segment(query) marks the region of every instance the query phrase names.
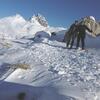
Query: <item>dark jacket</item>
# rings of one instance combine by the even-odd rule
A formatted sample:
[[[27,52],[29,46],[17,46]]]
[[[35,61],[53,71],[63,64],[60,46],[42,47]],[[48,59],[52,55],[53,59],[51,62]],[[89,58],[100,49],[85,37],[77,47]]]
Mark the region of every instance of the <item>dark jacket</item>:
[[[72,35],[75,30],[76,30],[77,26],[76,24],[72,24],[70,27],[70,31]]]
[[[87,26],[83,25],[79,25],[77,28],[77,32],[78,31],[80,36],[84,37],[86,33],[86,30],[89,30],[87,31],[92,32],[92,30],[90,30]]]

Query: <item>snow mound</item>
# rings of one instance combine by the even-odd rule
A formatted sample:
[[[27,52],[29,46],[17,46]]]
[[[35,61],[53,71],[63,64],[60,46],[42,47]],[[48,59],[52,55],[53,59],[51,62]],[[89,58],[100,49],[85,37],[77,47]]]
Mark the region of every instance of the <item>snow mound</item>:
[[[34,39],[34,40],[39,42],[40,41],[44,40],[44,38],[50,39],[51,36],[52,35],[48,33],[43,31],[40,31],[36,33]]]
[[[43,37],[49,38],[51,34],[47,33],[43,31],[40,31],[36,33],[35,36],[36,37],[42,38]]]

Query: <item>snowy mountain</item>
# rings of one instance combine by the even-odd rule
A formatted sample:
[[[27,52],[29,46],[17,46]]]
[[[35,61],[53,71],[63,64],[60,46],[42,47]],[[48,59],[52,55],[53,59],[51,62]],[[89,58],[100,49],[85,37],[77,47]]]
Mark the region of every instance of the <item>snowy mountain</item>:
[[[56,31],[58,29],[59,31],[63,30],[67,30],[64,28],[58,28],[60,27],[56,28],[52,27],[49,26],[47,21],[46,21],[45,17],[44,17],[41,15],[40,14],[32,16],[30,20],[25,20],[21,15],[17,14],[15,16],[11,16],[0,19],[0,37],[3,38],[8,38],[6,39],[11,38],[9,39],[15,38],[13,39],[18,38],[20,38],[24,36],[26,36],[33,35],[33,36],[39,31],[43,31],[48,33],[49,35],[52,31]]]
[[[25,20],[22,16],[18,15],[14,15],[16,16],[7,17],[2,19],[0,19],[0,25],[3,24],[0,27],[0,34],[1,32],[0,39],[0,93],[0,100],[100,100],[100,46],[99,44],[100,38],[93,38],[87,37],[86,45],[88,50],[84,51],[73,49],[70,50],[65,48],[66,44],[62,42],[61,42],[64,36],[65,30],[65,28],[57,27],[55,28],[48,25],[49,26],[44,26],[39,23],[36,16],[33,16],[31,20]],[[96,42],[96,45],[92,45],[95,44]]]
[[[48,25],[48,23],[44,16],[40,15],[42,14],[37,14],[36,16],[32,16],[31,20],[30,21],[34,23],[35,22],[45,27],[49,26]]]
[[[13,37],[11,38],[15,37],[16,34],[16,38],[18,35],[23,35],[21,33],[23,33],[24,34],[26,31],[24,27],[23,27],[26,23],[25,19],[21,16],[17,14],[18,15],[7,17],[0,19],[0,37],[7,38],[5,37],[9,38]]]

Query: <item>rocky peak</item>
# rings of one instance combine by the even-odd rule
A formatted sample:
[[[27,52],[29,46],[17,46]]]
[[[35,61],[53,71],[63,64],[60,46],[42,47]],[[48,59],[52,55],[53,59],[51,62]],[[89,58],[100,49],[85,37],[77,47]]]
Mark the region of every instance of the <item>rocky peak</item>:
[[[45,27],[49,26],[48,25],[48,23],[44,16],[40,15],[42,14],[38,14],[33,16],[32,15],[31,22],[37,22],[41,25]]]

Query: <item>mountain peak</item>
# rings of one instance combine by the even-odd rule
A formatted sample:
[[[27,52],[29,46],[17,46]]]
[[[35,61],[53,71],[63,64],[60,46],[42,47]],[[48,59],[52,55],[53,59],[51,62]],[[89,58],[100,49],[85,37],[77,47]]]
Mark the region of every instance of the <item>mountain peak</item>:
[[[20,14],[16,14],[16,15],[5,17],[1,19],[0,20],[1,21],[5,22],[14,23],[14,22],[17,23],[25,23],[26,21]]]
[[[17,23],[22,23],[20,22],[24,23],[27,21],[19,14],[17,14],[11,18],[14,18],[12,20]]]
[[[37,15],[33,15],[31,19],[31,22],[39,23],[41,25],[45,27],[49,26],[48,25],[48,23],[45,17],[42,15],[38,13]]]

